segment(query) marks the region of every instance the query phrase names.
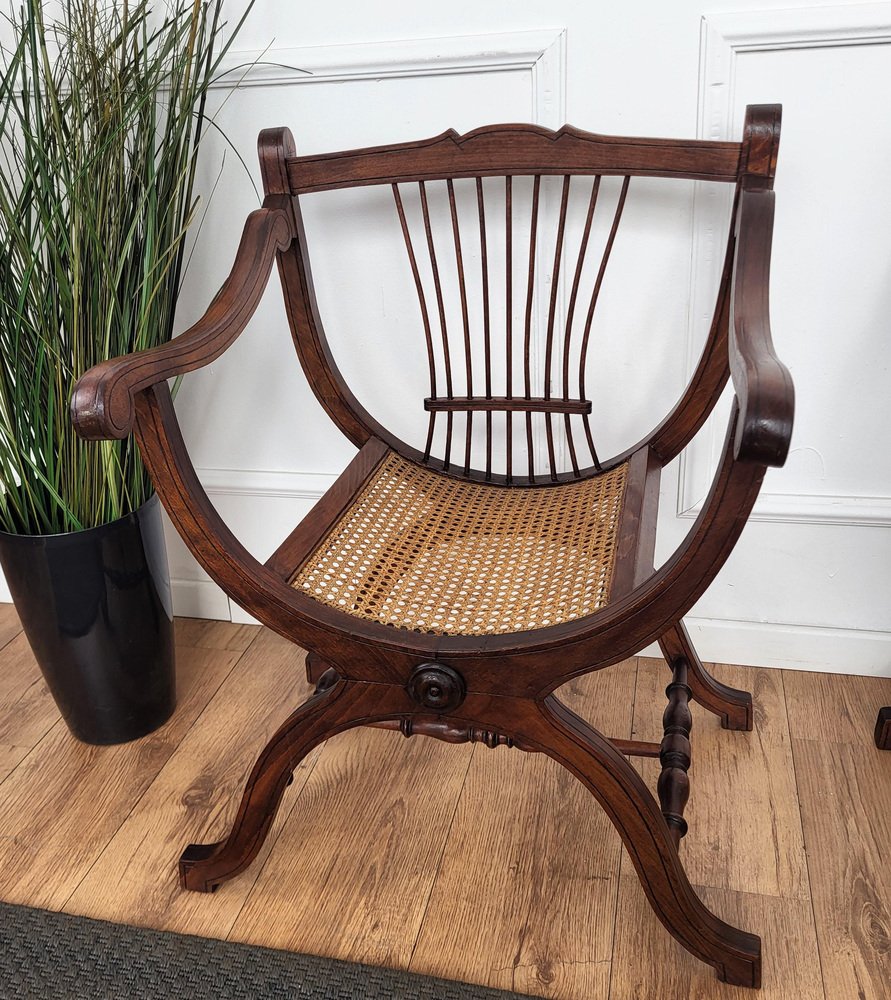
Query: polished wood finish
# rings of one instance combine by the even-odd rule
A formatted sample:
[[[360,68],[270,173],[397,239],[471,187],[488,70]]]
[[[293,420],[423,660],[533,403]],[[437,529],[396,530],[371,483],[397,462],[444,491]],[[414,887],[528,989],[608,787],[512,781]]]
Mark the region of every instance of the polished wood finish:
[[[579,174],[595,175],[624,174],[736,182],[740,174],[741,144],[697,140],[643,139],[596,135],[567,125],[556,131],[529,124],[507,124],[481,127],[463,136],[451,129],[428,140],[328,154],[288,158],[287,170],[294,195],[364,185],[448,178],[549,174],[556,175]],[[764,158],[760,147],[751,153],[752,171],[756,170]]]
[[[283,722],[254,765],[231,830],[223,840],[189,846],[179,862],[183,886],[207,892],[244,871],[259,856],[295,770],[328,738],[355,728],[385,726],[450,742],[483,742],[546,755],[561,764],[600,802],[620,836],[655,914],[678,941],[728,982],[758,987],[761,977],[760,940],[723,922],[701,903],[677,854],[688,787],[690,699],[699,700],[730,726],[751,727],[745,696],[712,680],[696,657],[680,622],[723,565],[745,524],[768,466],[782,464],[788,451],[793,403],[791,380],[772,348],[766,295],[773,210],[772,181],[779,130],[777,107],[749,108],[742,143],[624,139],[510,124],[403,145],[300,158],[287,129],[265,130],[258,143],[266,200],[248,222],[230,278],[203,318],[181,338],[149,353],[105,363],[84,375],[73,397],[74,422],[87,437],[120,436],[133,428],[148,470],[173,523],[211,578],[261,622],[309,651],[307,670],[317,690]],[[320,603],[288,583],[390,450],[447,475],[510,486],[534,485],[553,490],[628,462],[612,600],[595,614],[539,629],[491,636],[443,635],[397,629]],[[710,339],[689,389],[670,416],[636,447],[607,461],[598,456],[588,414],[572,408],[586,401],[585,374],[593,316],[634,175],[712,179],[735,184],[734,220]],[[360,451],[335,486],[263,565],[253,558],[222,522],[200,485],[180,434],[166,379],[212,362],[243,330],[276,260],[295,346],[311,386],[328,414]],[[424,453],[410,447],[373,419],[357,400],[333,361],[316,300],[298,194],[364,184],[390,184],[416,289],[430,369],[428,442]],[[660,749],[662,769],[658,802],[625,754],[653,755],[652,745],[603,736],[556,697],[559,686],[620,661],[659,639],[673,674]],[[464,253],[454,180],[474,177],[487,304],[495,291],[488,272],[487,250],[495,236],[492,216],[487,219],[483,178],[504,178],[504,246],[525,268],[525,280],[514,283],[509,265],[504,288],[509,318],[515,305],[523,322],[506,321],[505,393],[495,394],[488,304],[484,316],[484,372],[474,372]],[[653,563],[660,469],[683,449],[706,418],[729,376],[735,391],[724,449],[707,501],[687,537],[657,571]],[[566,326],[558,318],[553,294],[547,308],[546,367],[562,371],[561,396],[553,393],[549,369],[540,390],[534,384],[531,356],[533,298],[537,284],[542,176],[563,176],[551,280],[563,265],[569,192],[574,175],[592,175],[585,226],[574,267]],[[449,331],[440,269],[444,243],[433,238],[432,185],[444,181],[461,320]],[[604,174],[622,178],[606,241],[591,289],[580,292],[580,276]],[[504,475],[493,471],[491,416],[496,407],[523,417],[525,450],[507,438]],[[518,173],[532,176],[529,239],[516,240],[514,216],[520,211]],[[472,420],[475,409],[486,414],[486,467],[472,467]],[[412,233],[405,207],[405,186],[416,183],[424,233]],[[532,412],[545,413],[546,454],[535,455]],[[559,413],[564,419],[571,470],[557,468]],[[444,453],[432,454],[433,422],[440,411],[446,418]],[[428,302],[417,260],[426,251],[435,302]],[[574,342],[580,359],[575,380],[568,376],[567,359]],[[582,437],[573,437],[571,418],[582,417]]]
[[[698,703],[720,717],[723,729],[751,731],[753,727],[752,695],[748,692],[737,690],[719,682],[706,671],[693,646],[685,626],[680,622],[659,639],[659,645],[670,668],[674,669],[674,665],[683,660],[687,666],[687,682],[690,686],[693,699]]]
[[[877,748],[885,750],[891,750],[891,707],[884,707],[879,710],[876,722],[874,737],[874,741]]]
[[[590,414],[592,407],[591,401],[542,397],[493,397],[432,397],[424,399],[424,408],[431,412],[454,411],[510,411],[575,414]]]
[[[683,814],[691,791],[688,772],[692,759],[691,755],[690,734],[693,720],[689,705],[692,693],[687,683],[688,665],[681,657],[674,664],[672,681],[666,689],[668,703],[663,716],[664,733],[659,756],[662,767],[657,787],[661,808],[676,844],[687,834],[688,826]]]
[[[129,747],[125,781],[109,781],[119,750],[80,746],[64,729],[27,646],[17,647],[13,608],[0,604],[0,681],[15,672],[19,682],[0,693],[0,717],[9,720],[0,741],[22,755],[0,788],[0,898],[103,919],[401,968],[561,1000],[691,997],[718,1000],[733,993],[671,938],[656,919],[607,817],[573,776],[545,755],[416,739],[363,727],[318,747],[298,768],[263,850],[249,870],[214,896],[180,891],[174,865],[184,840],[217,840],[234,815],[232,798],[265,740],[264,728],[285,718],[284,690],[296,701],[313,692],[301,677],[303,653],[286,640],[255,626],[184,620],[177,622],[180,697],[192,704],[195,685],[203,686],[204,707],[185,731],[173,721],[173,754],[164,731]],[[764,1000],[810,1000],[854,996],[881,1000],[891,979],[891,959],[882,930],[889,926],[886,846],[891,836],[891,768],[871,743],[875,704],[891,703],[891,680],[718,665],[713,672],[726,685],[751,687],[758,739],[723,731],[718,718],[693,705],[697,778],[686,814],[691,826],[682,849],[689,876],[704,904],[732,924],[758,928],[764,939]],[[640,657],[575,680],[558,693],[574,712],[604,733],[658,740],[665,663]],[[20,690],[34,689],[31,721],[16,714]],[[644,758],[634,764],[654,789],[660,765]],[[76,795],[46,777],[77,774]],[[74,838],[53,837],[53,824],[79,832]],[[98,831],[82,855],[83,831]],[[30,864],[38,877],[21,879]],[[725,794],[732,773],[735,795]]]

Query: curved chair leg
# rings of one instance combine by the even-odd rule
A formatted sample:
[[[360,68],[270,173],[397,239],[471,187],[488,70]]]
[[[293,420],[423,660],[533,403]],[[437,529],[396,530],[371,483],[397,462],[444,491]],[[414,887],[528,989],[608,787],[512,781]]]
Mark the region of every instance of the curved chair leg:
[[[875,732],[875,744],[877,748],[885,750],[891,750],[891,707],[885,707],[880,709],[877,717]]]
[[[291,782],[293,770],[313,748],[335,734],[360,724],[367,713],[363,707],[368,686],[344,681],[332,669],[320,678],[316,692],[285,721],[261,753],[249,777],[233,827],[225,840],[217,843],[188,845],[178,862],[182,888],[209,893],[245,869],[258,854],[268,833],[286,786]]]
[[[721,717],[721,726],[725,729],[751,731],[753,727],[753,707],[751,694],[723,684],[710,675],[704,667],[695,650],[683,622],[678,622],[662,636],[658,643],[670,668],[678,658],[684,658],[688,666],[688,683],[692,691],[693,699],[709,711]]]
[[[759,988],[761,975],[760,938],[728,925],[707,909],[693,890],[679,860],[673,837],[656,801],[635,769],[606,739],[551,695],[539,708],[541,713],[529,727],[530,720],[518,724],[527,732],[517,735],[520,745],[546,753],[576,775],[602,805],[625,844],[653,910],[671,934],[695,957],[715,967],[720,980],[737,985]]]

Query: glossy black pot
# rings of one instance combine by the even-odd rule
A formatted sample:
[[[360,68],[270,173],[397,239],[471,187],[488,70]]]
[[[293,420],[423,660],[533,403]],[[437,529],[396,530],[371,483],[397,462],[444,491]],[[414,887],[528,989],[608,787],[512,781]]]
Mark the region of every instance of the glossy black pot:
[[[87,743],[103,745],[127,742],[153,731],[169,718],[175,707],[174,639],[169,579],[159,500],[155,496],[135,512],[106,525],[73,533],[42,536],[0,534],[0,562],[22,625],[54,700],[74,736]]]

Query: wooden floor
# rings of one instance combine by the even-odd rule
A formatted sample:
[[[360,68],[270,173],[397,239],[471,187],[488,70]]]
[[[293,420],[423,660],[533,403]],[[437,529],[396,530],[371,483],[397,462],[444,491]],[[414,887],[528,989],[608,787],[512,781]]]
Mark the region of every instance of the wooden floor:
[[[0,899],[94,917],[416,970],[562,1000],[667,1000],[754,996],[750,991],[725,986],[675,944],[650,912],[617,837],[599,807],[568,773],[541,756],[362,729],[343,735],[322,746],[300,767],[260,859],[245,873],[210,896],[179,891],[174,865],[185,843],[220,839],[231,822],[247,772],[265,740],[308,691],[300,652],[265,629],[188,620],[178,622],[179,707],[172,720],[154,735],[123,747],[93,748],[75,742],[57,716],[10,605],[0,605]],[[891,681],[727,666],[714,670],[720,679],[754,691],[757,713],[754,733],[723,732],[714,717],[695,708],[690,829],[681,852],[694,887],[720,916],[764,938],[764,998],[863,1000],[891,997],[891,757],[870,745],[876,709],[891,702]],[[564,699],[603,732],[620,737],[658,740],[667,670],[657,662],[639,657],[564,687]],[[655,782],[657,761],[639,761],[647,780]]]

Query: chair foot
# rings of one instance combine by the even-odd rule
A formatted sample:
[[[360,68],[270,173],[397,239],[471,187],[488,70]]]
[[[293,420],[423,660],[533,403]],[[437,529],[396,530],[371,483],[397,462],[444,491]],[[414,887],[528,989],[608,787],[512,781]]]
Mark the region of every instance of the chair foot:
[[[679,622],[662,636],[658,643],[670,668],[679,657],[685,659],[688,666],[688,683],[691,689],[693,700],[712,713],[720,717],[722,727],[730,730],[751,731],[753,727],[753,706],[751,694],[728,686],[715,679],[704,667],[695,650],[683,622]]]
[[[189,844],[180,857],[178,865],[180,886],[184,889],[200,892],[213,893],[219,886],[220,882],[207,881],[202,874],[202,864],[208,861],[223,847],[225,842],[220,842],[212,844]]]
[[[891,707],[885,707],[880,709],[877,718],[875,733],[875,744],[877,748],[891,751]]]
[[[674,938],[695,957],[715,967],[720,980],[736,985],[758,988],[761,980],[761,943],[758,937],[727,924],[705,907],[693,890],[681,864],[673,835],[658,804],[635,769],[606,739],[551,695],[538,707],[539,716],[518,721],[516,736],[527,747],[547,754],[571,771],[602,805],[621,836],[653,910]]]
[[[227,839],[216,843],[188,845],[179,860],[179,877],[183,889],[211,893],[221,884],[242,872],[257,856],[267,836],[285,788],[292,782],[294,769],[313,748],[335,734],[361,723],[360,701],[366,696],[362,693],[363,685],[345,681],[329,670],[321,679],[315,693],[285,721],[262,752],[249,777],[235,821]]]

